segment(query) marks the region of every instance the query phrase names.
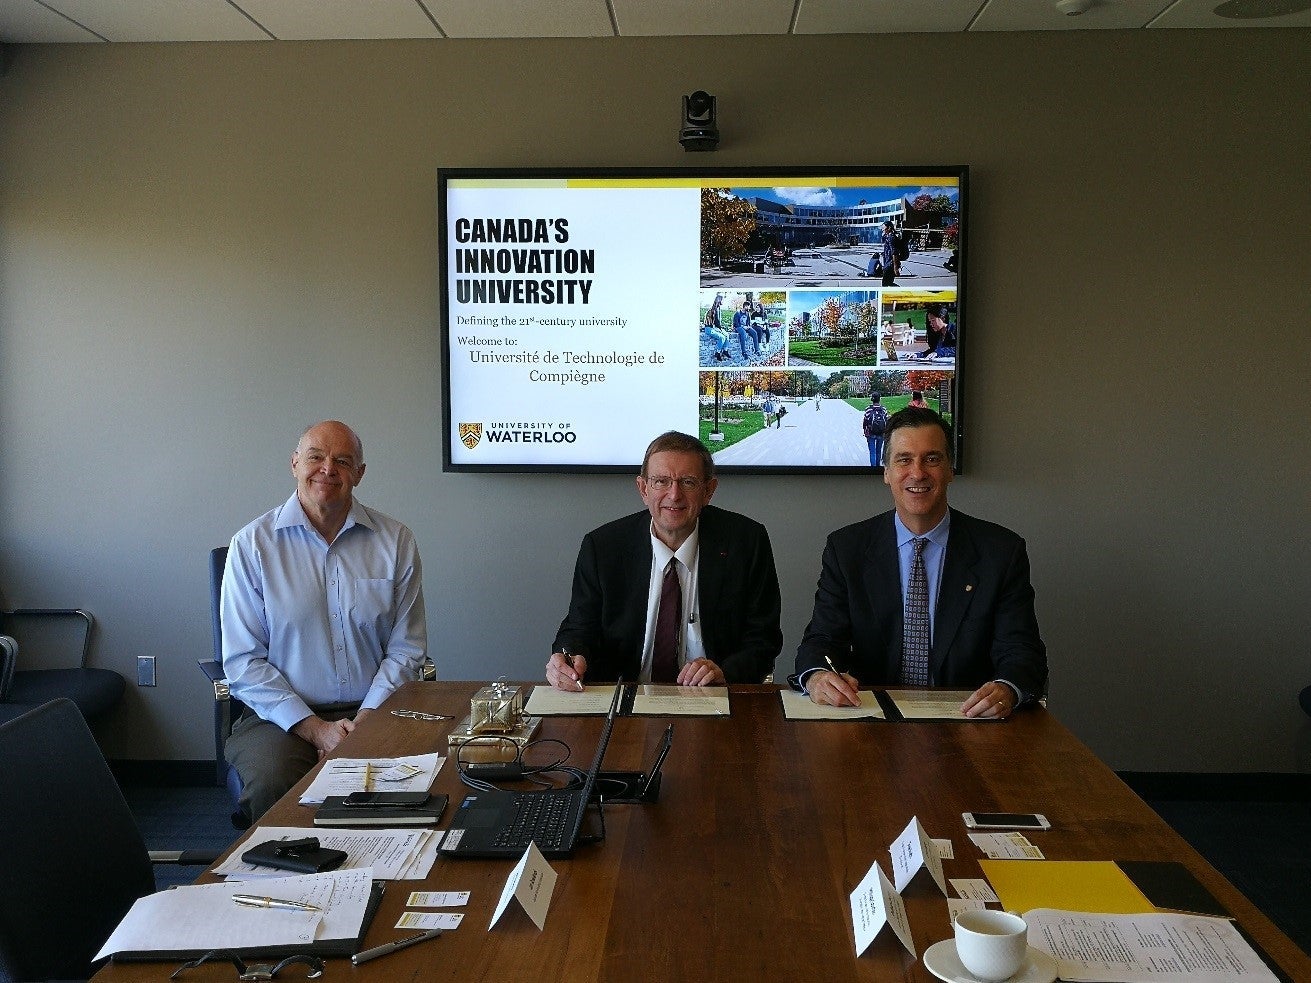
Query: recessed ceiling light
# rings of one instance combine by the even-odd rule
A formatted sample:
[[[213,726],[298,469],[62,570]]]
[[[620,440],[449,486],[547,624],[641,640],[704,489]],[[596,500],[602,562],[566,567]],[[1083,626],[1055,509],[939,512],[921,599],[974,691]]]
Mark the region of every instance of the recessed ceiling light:
[[[1234,19],[1257,19],[1280,16],[1311,10],[1311,0],[1227,0],[1214,8],[1214,13],[1219,16]]]

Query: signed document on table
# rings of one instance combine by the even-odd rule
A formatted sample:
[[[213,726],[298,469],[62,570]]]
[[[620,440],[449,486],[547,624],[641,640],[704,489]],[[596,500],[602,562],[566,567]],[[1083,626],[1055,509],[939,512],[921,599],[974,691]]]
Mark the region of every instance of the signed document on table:
[[[635,715],[717,716],[727,717],[731,714],[727,689],[722,686],[690,687],[656,684],[643,684],[636,688],[631,713]]]
[[[885,691],[905,720],[952,720],[982,722],[995,722],[1001,718],[969,718],[961,710],[961,706],[973,693],[968,690],[906,690],[890,689]]]
[[[525,707],[525,713],[532,716],[608,715],[615,685],[588,685],[580,692],[561,691],[543,683],[534,686]]]
[[[785,689],[780,692],[785,718],[789,720],[848,720],[865,718],[886,719],[873,691],[859,690],[861,704],[857,707],[838,707],[815,704],[807,694]]]

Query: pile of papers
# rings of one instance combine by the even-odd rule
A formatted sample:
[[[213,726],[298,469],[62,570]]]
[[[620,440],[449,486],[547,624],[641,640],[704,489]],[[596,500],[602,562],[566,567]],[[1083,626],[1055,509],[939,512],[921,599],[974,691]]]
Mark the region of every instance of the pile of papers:
[[[435,753],[372,759],[338,758],[328,760],[299,800],[301,805],[319,805],[330,795],[348,795],[353,792],[368,791],[428,791],[446,759]]]
[[[313,834],[319,839],[321,848],[344,850],[348,856],[340,869],[372,869],[375,877],[384,880],[417,880],[425,878],[433,867],[445,832],[428,828],[405,829],[377,828],[366,830],[315,830]],[[267,867],[248,864],[241,860],[240,853],[271,840],[292,840],[304,837],[308,831],[297,827],[257,827],[239,851],[235,852],[212,871],[216,874],[234,880],[274,878],[285,876],[285,872]]]

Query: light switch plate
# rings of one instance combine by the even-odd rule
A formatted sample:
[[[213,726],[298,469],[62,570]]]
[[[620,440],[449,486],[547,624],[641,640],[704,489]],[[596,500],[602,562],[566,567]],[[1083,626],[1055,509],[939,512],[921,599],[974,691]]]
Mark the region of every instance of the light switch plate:
[[[137,664],[138,686],[145,687],[156,687],[155,656],[137,656]]]

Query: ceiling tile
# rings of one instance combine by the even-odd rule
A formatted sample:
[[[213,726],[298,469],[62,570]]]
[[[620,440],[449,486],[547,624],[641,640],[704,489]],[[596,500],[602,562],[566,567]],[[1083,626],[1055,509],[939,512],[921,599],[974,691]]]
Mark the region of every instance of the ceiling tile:
[[[366,4],[356,0],[236,0],[237,4],[277,38],[285,40],[429,38],[442,36],[416,0],[370,0]]]
[[[225,0],[137,0],[110,2],[103,0],[47,0],[48,5],[111,41],[221,41],[268,40],[267,35]]]
[[[93,33],[33,0],[3,0],[0,4],[0,39],[7,43],[96,42],[102,40]]]
[[[614,34],[605,0],[425,0],[426,5],[448,37],[457,38],[608,37]]]
[[[624,36],[687,36],[712,35],[787,34],[793,11],[793,0],[662,0],[613,0],[620,34]]]
[[[1311,27],[1311,10],[1272,17],[1244,19],[1240,20],[1218,16],[1213,10],[1223,0],[1179,0],[1149,26],[1156,28],[1268,28]]]
[[[1070,16],[1056,9],[1055,0],[988,0],[971,29],[977,31],[1084,30],[1141,28],[1170,4],[1171,0],[1091,0],[1092,6],[1080,16]]]
[[[964,30],[986,0],[877,0],[856,4],[848,0],[802,0],[796,26],[797,34],[954,32]]]

